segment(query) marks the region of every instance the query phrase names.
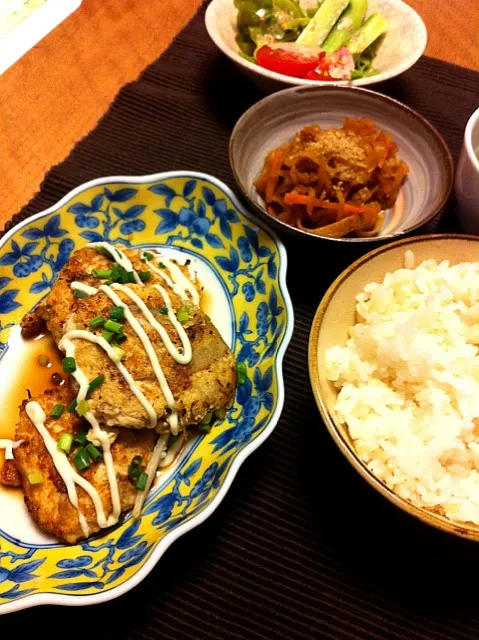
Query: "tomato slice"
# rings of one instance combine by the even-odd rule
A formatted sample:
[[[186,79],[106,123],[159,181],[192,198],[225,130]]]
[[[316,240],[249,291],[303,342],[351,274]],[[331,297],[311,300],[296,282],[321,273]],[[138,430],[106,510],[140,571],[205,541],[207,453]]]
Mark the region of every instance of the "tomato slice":
[[[321,52],[318,47],[305,45],[300,45],[293,43],[282,43],[282,44],[263,45],[256,53],[256,60],[259,65],[271,71],[292,77],[303,78],[311,71],[317,67]]]
[[[311,80],[322,81],[328,81],[333,80],[329,74],[329,62],[326,56],[325,52],[321,52],[318,59],[318,63],[315,69],[311,70],[306,74],[305,79]]]

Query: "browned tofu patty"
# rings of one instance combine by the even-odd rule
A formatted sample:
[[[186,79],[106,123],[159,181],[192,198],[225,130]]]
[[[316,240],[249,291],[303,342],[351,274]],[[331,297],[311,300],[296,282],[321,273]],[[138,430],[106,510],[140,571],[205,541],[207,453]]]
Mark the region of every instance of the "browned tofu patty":
[[[169,354],[158,332],[145,318],[134,302],[120,290],[115,292],[139,322],[150,340],[175,400],[175,406],[179,414],[179,428],[184,429],[190,425],[198,424],[208,412],[227,407],[233,402],[236,384],[235,358],[206,314],[197,307],[181,299],[170,290],[169,294],[175,312],[188,307],[188,317],[183,326],[192,345],[193,358],[188,365],[180,364]],[[75,298],[70,285],[75,280],[97,287],[102,283],[91,275],[92,268],[111,269],[112,262],[92,248],[85,248],[76,252],[62,271],[50,294],[35,311],[44,319],[58,345],[65,334],[74,329],[88,330],[101,336],[103,329],[92,329],[89,324],[90,320],[100,315],[107,319],[113,303],[105,293],[101,292],[87,297]],[[114,363],[100,346],[83,339],[76,339],[75,361],[90,381],[102,374],[106,377],[104,383],[90,395],[89,408],[102,425],[136,428],[150,427],[150,419],[145,408],[133,393],[125,378]],[[126,340],[120,345],[125,353],[122,362],[139,388],[156,412],[159,431],[169,431],[168,418],[170,411],[146,351],[139,338],[127,322],[123,321]],[[168,334],[175,346],[182,346],[176,331],[165,313],[163,296],[152,286],[156,282],[167,288],[163,280],[152,272],[152,278],[145,285],[129,284],[129,288],[142,299]],[[147,269],[137,252],[123,250],[138,272]],[[77,391],[76,384],[72,378],[73,389]]]
[[[25,411],[26,401],[22,408],[16,432],[16,439],[25,441],[14,452],[14,458],[21,480],[26,505],[37,525],[46,532],[65,542],[72,544],[84,538],[76,510],[70,502],[65,484],[56,469],[42,438]],[[128,468],[134,456],[141,456],[146,466],[155,444],[156,435],[153,431],[142,430],[120,429],[111,449],[119,488],[122,512],[132,510],[137,492],[128,475]],[[88,428],[76,414],[64,411],[60,418],[54,419],[49,415],[56,404],[64,404],[66,408],[73,398],[73,393],[67,388],[48,389],[43,395],[35,399],[43,409],[47,417],[45,426],[54,439],[58,441],[63,431],[74,435],[83,428]],[[107,518],[112,509],[110,489],[104,464],[102,460],[80,474],[98,491]],[[92,500],[84,490],[77,486],[80,509],[87,521],[91,535],[99,531],[95,510]],[[30,484],[28,477],[33,473],[40,473],[44,481],[38,484]],[[69,457],[72,462],[73,451]]]

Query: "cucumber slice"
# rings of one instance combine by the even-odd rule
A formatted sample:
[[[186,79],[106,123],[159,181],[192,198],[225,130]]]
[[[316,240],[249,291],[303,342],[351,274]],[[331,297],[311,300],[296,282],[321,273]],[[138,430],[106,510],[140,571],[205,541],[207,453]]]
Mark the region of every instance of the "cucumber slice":
[[[351,38],[348,44],[348,47],[352,55],[357,56],[367,49],[376,39],[387,31],[389,22],[378,13],[374,13],[366,20],[362,26]]]
[[[341,47],[347,44],[354,32],[360,28],[366,13],[368,5],[368,0],[350,0],[349,6],[344,10],[339,19],[325,40],[322,44],[321,48],[328,53],[332,53],[336,51]]]
[[[331,30],[343,11],[349,5],[349,0],[325,0],[307,26],[302,32],[296,42],[299,44],[303,44],[320,46],[327,37]]]

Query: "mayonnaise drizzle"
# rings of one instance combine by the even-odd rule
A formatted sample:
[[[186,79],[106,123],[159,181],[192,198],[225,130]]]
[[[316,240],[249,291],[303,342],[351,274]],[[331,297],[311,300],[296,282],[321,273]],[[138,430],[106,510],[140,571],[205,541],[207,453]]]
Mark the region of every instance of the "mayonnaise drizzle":
[[[13,453],[14,443],[12,440],[8,439],[0,439],[0,449],[4,449],[5,451],[5,460],[12,460],[13,458]]]
[[[197,306],[199,306],[200,300],[200,296],[196,288],[188,278],[183,273],[178,265],[173,261],[163,255],[158,256],[156,260],[162,263],[168,271],[170,276],[166,275],[165,270],[157,267],[155,262],[147,259],[144,252],[142,256],[150,267],[158,274],[162,277],[169,287],[180,297],[185,300],[190,300]],[[187,296],[187,291],[191,295]]]
[[[188,364],[192,358],[192,350],[191,343],[182,324],[177,319],[168,294],[164,288],[159,285],[153,285],[162,295],[165,306],[168,310],[168,317],[175,328],[181,341],[184,353],[180,353],[173,343],[164,327],[155,318],[142,299],[133,291],[128,287],[124,285],[113,283],[111,288],[122,292],[132,300],[140,310],[149,323],[154,327],[160,336],[169,354],[180,364]]]
[[[176,434],[178,431],[178,413],[176,409],[175,400],[163,371],[159,362],[158,357],[147,334],[139,322],[132,313],[129,308],[113,290],[108,285],[101,285],[100,290],[108,296],[115,305],[123,308],[127,322],[140,340],[147,354],[167,404],[171,412],[168,418],[169,425],[172,433]]]
[[[70,286],[72,290],[78,290],[87,294],[88,295],[93,295],[97,293],[98,289],[96,289],[96,288],[86,284],[78,281],[73,281]]]
[[[85,330],[72,330],[64,335],[58,345],[61,350],[65,351],[67,357],[74,357],[75,347],[71,340],[80,339],[84,339],[100,346],[115,364],[118,369],[125,379],[132,392],[142,405],[147,413],[150,420],[150,428],[155,428],[157,424],[157,418],[156,411],[139,388],[131,375],[122,363],[119,357],[111,345],[103,338]],[[79,402],[85,398],[78,395]]]
[[[94,242],[87,245],[89,247],[99,247],[105,249],[109,253],[116,263],[123,267],[126,271],[133,272],[136,283],[140,285],[144,285],[128,257],[117,247],[115,247],[106,242],[102,241],[100,242]]]
[[[92,500],[96,511],[98,523],[101,528],[107,526],[102,504],[99,496],[96,490],[90,483],[77,473],[73,469],[65,453],[58,449],[57,443],[45,427],[46,415],[42,408],[37,402],[32,401],[26,404],[26,412],[34,426],[42,437],[54,464],[66,487],[69,499],[71,503],[77,511],[80,524],[84,537],[89,537],[89,528],[86,520],[79,507],[78,495],[76,489],[76,484],[80,486],[85,490]]]

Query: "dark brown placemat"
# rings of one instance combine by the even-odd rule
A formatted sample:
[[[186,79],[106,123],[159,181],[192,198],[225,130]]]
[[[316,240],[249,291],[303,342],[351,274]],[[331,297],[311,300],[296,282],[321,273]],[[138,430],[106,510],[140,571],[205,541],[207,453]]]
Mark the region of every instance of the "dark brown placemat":
[[[271,438],[245,463],[222,504],[208,521],[173,544],[147,579],[131,593],[117,600],[88,610],[47,608],[26,611],[2,618],[2,634],[22,637],[27,633],[54,638],[74,637],[112,639],[277,639],[327,638],[340,640],[389,639],[475,639],[479,637],[479,545],[446,536],[400,512],[366,484],[340,454],[320,420],[310,389],[307,368],[307,345],[310,322],[325,288],[352,257],[310,254],[288,243],[290,266],[288,280],[296,315],[294,336],[285,360],[286,403],[283,414]],[[80,143],[68,159],[50,171],[39,194],[15,219],[26,217],[55,203],[69,190],[87,180],[106,175],[153,173],[164,170],[185,169],[209,172],[234,187],[227,156],[228,137],[238,116],[261,96],[214,47],[205,33],[202,10],[166,53],[135,82],[125,87],[96,130]],[[479,103],[479,74],[423,57],[412,71],[378,88],[414,107],[439,128],[457,159],[466,120]],[[452,202],[440,229],[452,228],[454,207]]]

